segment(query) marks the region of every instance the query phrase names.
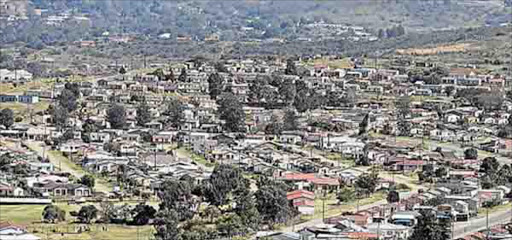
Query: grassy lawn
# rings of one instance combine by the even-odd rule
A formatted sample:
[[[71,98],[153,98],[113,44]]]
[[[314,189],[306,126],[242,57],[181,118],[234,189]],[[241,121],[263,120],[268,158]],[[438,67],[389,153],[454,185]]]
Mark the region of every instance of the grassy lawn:
[[[30,113],[32,113],[32,116],[33,120],[38,122],[42,121],[41,117],[36,115],[35,113],[43,111],[47,109],[51,102],[40,100],[40,102],[33,104],[26,104],[17,102],[1,103],[0,105],[0,109],[7,108],[13,110],[15,118],[18,116],[22,117],[22,122],[26,122],[26,123],[30,122]]]
[[[368,198],[360,199],[359,202],[355,200],[337,205],[338,201],[336,198],[336,194],[328,194],[325,199],[325,218],[340,215],[342,212],[353,211],[357,210],[357,205],[362,206],[374,203],[385,199],[386,194],[382,192],[377,192]],[[316,197],[315,202],[315,211],[314,215],[305,216],[301,216],[301,220],[308,220],[322,218],[323,206],[323,201],[321,197]]]
[[[489,208],[489,214],[496,212],[507,210],[512,208],[512,203],[509,202],[509,203],[501,205],[496,206]],[[482,207],[478,209],[478,215],[483,216],[485,216],[487,212],[487,209]]]
[[[119,225],[107,224],[109,225],[99,224],[89,224],[90,232],[76,233],[76,229],[80,224],[71,223],[74,219],[69,215],[69,211],[78,211],[81,205],[55,204],[67,212],[67,222],[56,224],[45,224],[40,222],[42,212],[45,206],[43,205],[0,205],[0,221],[10,221],[14,223],[26,226],[28,230],[43,239],[60,239],[64,240],[87,239],[112,239],[116,240],[133,239],[137,236],[142,239],[148,239],[148,237],[153,235],[154,231],[153,226],[143,226],[139,227],[133,226]],[[102,227],[107,227],[105,232]]]
[[[51,162],[54,163],[57,168],[60,166],[58,165],[60,165],[62,169],[60,170],[67,171],[72,170],[80,175],[84,175],[85,171],[79,166],[63,155],[62,152],[55,150],[51,150],[47,152]]]
[[[213,167],[217,164],[207,161],[203,156],[193,153],[189,150],[184,147],[180,147],[182,148],[177,148],[176,151],[177,151],[179,155],[186,156],[190,157],[192,161],[196,162],[198,164],[208,167]]]

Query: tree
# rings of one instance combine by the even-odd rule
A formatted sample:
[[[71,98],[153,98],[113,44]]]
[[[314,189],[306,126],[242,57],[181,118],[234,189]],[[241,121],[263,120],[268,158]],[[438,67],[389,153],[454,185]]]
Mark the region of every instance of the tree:
[[[294,107],[296,108],[298,112],[303,113],[307,111],[311,108],[311,103],[309,97],[309,91],[305,89],[306,90],[299,90],[296,95],[294,102]]]
[[[281,120],[277,115],[273,114],[271,117],[270,123],[265,126],[265,133],[268,134],[279,135],[282,133],[283,129],[283,124]]]
[[[13,112],[11,109],[7,108],[0,110],[0,124],[4,126],[5,128],[9,128],[14,122]]]
[[[378,38],[381,39],[385,37],[384,34],[384,30],[383,29],[379,29],[378,32]]]
[[[430,182],[430,183],[434,181],[434,174],[435,176],[434,168],[432,164],[428,164],[423,166],[421,171],[419,172],[418,173],[418,177],[420,181],[425,182]]]
[[[478,151],[476,149],[472,148],[469,148],[464,151],[464,155],[465,159],[477,159],[478,157]]]
[[[217,217],[221,216],[221,212],[217,206],[213,205],[209,205],[203,212],[205,216],[206,217],[208,218],[210,223],[213,223],[214,221],[214,219],[219,218]]]
[[[1,155],[0,156],[0,169],[3,169],[3,167],[8,165],[12,163],[13,161],[11,156],[8,152],[6,153],[5,153]]]
[[[123,65],[122,67],[121,65],[121,68],[119,70],[119,74],[123,74],[122,75],[126,74],[127,71],[126,70]]]
[[[413,229],[413,233],[409,238],[409,240],[423,240],[427,239],[432,240],[446,240],[450,239],[449,229],[449,225],[439,222],[436,217],[434,212],[426,210],[420,211],[421,215],[418,218],[418,222]]]
[[[223,62],[217,62],[214,64],[214,68],[215,68],[217,72],[221,72],[226,73],[228,72],[228,70]]]
[[[174,73],[172,68],[169,68],[169,73],[165,75],[165,80],[168,81],[174,82],[175,80],[175,78]]]
[[[240,182],[242,177],[240,169],[226,164],[222,164],[215,167],[209,179],[204,187],[203,193],[206,200],[212,205],[219,206],[227,204],[228,200],[228,195],[234,190],[239,187]]]
[[[267,222],[271,226],[276,223],[284,223],[288,221],[295,213],[293,208],[287,199],[286,194],[286,188],[280,183],[273,181],[269,179],[265,179],[264,183],[260,183],[258,187],[258,191],[255,193],[258,212],[261,214],[262,220]]]
[[[251,102],[259,102],[263,97],[263,90],[264,88],[268,83],[267,79],[263,77],[259,76],[256,77],[256,78],[250,86],[249,89],[250,90],[249,94],[249,98]]]
[[[162,68],[158,68],[150,74],[154,75],[157,76],[157,77],[159,81],[163,81],[165,77],[165,76],[164,72]]]
[[[355,192],[352,188],[346,187],[345,187],[341,189],[337,196],[338,201],[341,202],[347,202],[351,201],[355,199]]]
[[[291,59],[287,59],[286,65],[285,74],[290,75],[297,75],[297,71],[294,61]]]
[[[282,100],[289,105],[293,104],[293,102],[295,98],[296,92],[296,88],[294,83],[292,79],[287,79],[283,81],[278,88],[278,90],[280,94]]]
[[[107,119],[111,126],[111,128],[116,129],[123,128],[126,122],[126,113],[125,108],[121,105],[113,104],[107,111]]]
[[[397,129],[399,133],[400,136],[408,136],[410,135],[411,125],[407,118],[409,118],[410,114],[410,100],[409,96],[404,96],[399,98],[395,104],[396,104],[397,112]]]
[[[454,92],[455,88],[454,86],[447,86],[445,89],[445,94],[446,92],[447,96],[449,96]]]
[[[402,25],[398,25],[400,26],[397,26],[396,30],[397,34],[397,36],[401,36],[405,35],[405,30],[403,26]]]
[[[138,125],[143,126],[147,123],[151,121],[151,114],[149,110],[149,108],[145,101],[144,101],[137,107],[136,112],[136,120]]]
[[[437,168],[435,172],[435,176],[440,179],[442,179],[446,177],[447,177],[448,173],[447,169],[444,167],[440,167],[438,168]]]
[[[260,221],[260,215],[257,209],[256,205],[256,201],[254,195],[250,190],[250,184],[249,180],[242,178],[237,188],[233,191],[235,206],[234,212],[239,216],[244,227],[244,233],[256,231],[258,229]]]
[[[388,203],[395,203],[400,201],[399,194],[396,190],[393,190],[389,192],[386,199],[387,199]]]
[[[368,130],[369,120],[370,122],[369,117],[369,113],[367,113],[362,121],[359,125],[359,135],[361,135],[367,133]]]
[[[155,218],[156,210],[151,206],[141,203],[140,202],[133,210],[133,215],[134,215],[133,219],[133,223],[137,225],[144,225],[148,223],[150,219],[151,219]]]
[[[61,106],[69,112],[71,112],[75,110],[78,106],[77,102],[77,98],[79,95],[74,91],[72,87],[68,88],[65,88],[61,93],[58,98],[58,102],[60,106]]]
[[[236,96],[231,93],[223,93],[219,102],[219,110],[220,114],[219,115],[220,119],[226,121],[224,126],[227,131],[236,132],[245,132],[245,113],[242,108],[242,106],[236,97]]]
[[[175,127],[176,128],[180,126],[184,122],[185,118],[184,111],[186,108],[185,104],[180,101],[181,100],[175,99],[167,103],[167,108],[165,114],[168,116],[167,121],[170,122],[171,126]]]
[[[168,180],[163,182],[161,186],[161,190],[157,193],[161,201],[159,209],[162,210],[172,210],[176,213],[179,220],[185,220],[189,219],[193,216],[196,203],[193,198],[192,193],[192,187],[189,182],[180,180]]]
[[[80,179],[80,183],[90,188],[94,188],[95,184],[95,181],[94,176],[90,175],[85,175]]]
[[[188,80],[187,72],[185,68],[182,68],[181,71],[180,76],[179,74],[178,81],[181,82],[187,82]]]
[[[54,124],[59,128],[62,128],[66,126],[68,121],[68,112],[64,107],[58,106],[54,108],[51,111]]]
[[[49,205],[45,207],[42,213],[43,219],[48,222],[55,223],[61,221],[65,221],[66,212],[58,207],[58,206],[53,205]]]
[[[208,80],[209,85],[209,90],[210,98],[215,100],[222,92],[223,88],[223,80],[221,76],[217,73],[213,73],[209,75]]]
[[[214,240],[219,238],[217,230],[200,225],[191,225],[191,227],[186,228],[181,235],[182,240]]]
[[[217,232],[224,236],[231,237],[235,236],[242,235],[245,231],[241,218],[236,214],[231,214],[227,216],[222,218],[217,225]]]
[[[363,174],[358,177],[355,182],[356,191],[358,194],[362,194],[368,196],[374,192],[377,186],[378,180],[378,174],[375,172],[369,173],[371,174],[365,173]]]
[[[502,167],[500,170],[500,165],[496,158],[492,157],[486,157],[482,162],[479,171],[483,173],[485,175],[482,179],[482,187],[486,189],[491,188],[496,185],[508,183],[508,182],[504,179],[510,175],[505,175],[509,173],[507,167]],[[504,174],[504,175],[499,175],[499,173]]]
[[[291,109],[287,109],[285,112],[283,123],[283,129],[287,131],[291,131],[299,129],[298,128],[298,118],[296,114],[295,110],[290,108]]]
[[[87,206],[82,206],[78,214],[78,218],[81,223],[88,223],[88,224],[97,217],[98,212],[97,208],[93,205],[85,205]]]
[[[356,104],[357,100],[357,94],[355,90],[351,88],[349,88],[344,94],[342,98],[342,102],[346,105],[352,107]]]
[[[177,213],[174,209],[160,209],[157,215],[157,218],[155,222],[155,230],[156,228],[155,238],[158,240],[182,240],[181,232],[179,226],[179,222],[180,220]]]

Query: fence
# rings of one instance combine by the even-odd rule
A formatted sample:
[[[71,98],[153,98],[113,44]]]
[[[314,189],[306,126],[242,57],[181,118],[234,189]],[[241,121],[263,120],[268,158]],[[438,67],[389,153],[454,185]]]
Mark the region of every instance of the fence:
[[[35,234],[41,237],[41,240],[60,239],[67,239],[71,240],[76,239],[89,239],[83,234],[89,235],[91,239],[99,240],[122,239],[147,240],[155,240],[154,236],[155,230],[153,229],[148,230],[147,228],[143,229],[143,226],[129,226],[117,224],[81,224],[77,223],[63,224],[50,224],[38,223],[30,225],[26,228],[29,233]],[[129,235],[129,237],[121,237],[113,238],[112,235],[124,235]]]

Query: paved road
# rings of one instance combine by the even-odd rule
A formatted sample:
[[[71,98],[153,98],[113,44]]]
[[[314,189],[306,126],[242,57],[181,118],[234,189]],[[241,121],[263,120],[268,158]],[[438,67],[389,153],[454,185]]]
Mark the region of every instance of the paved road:
[[[457,222],[454,227],[454,238],[460,238],[473,233],[483,230],[487,229],[487,218],[484,216],[479,216],[467,222]],[[489,214],[489,226],[491,227],[498,224],[510,222],[512,215],[512,209],[507,209],[509,210],[504,210],[497,212]]]

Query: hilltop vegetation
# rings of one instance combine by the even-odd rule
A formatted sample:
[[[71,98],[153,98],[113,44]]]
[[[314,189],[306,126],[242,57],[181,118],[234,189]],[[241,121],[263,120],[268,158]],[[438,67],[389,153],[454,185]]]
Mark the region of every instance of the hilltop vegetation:
[[[178,36],[189,36],[193,39],[203,39],[212,34],[218,34],[222,40],[235,41],[254,38],[265,39],[278,37],[292,39],[305,34],[310,30],[303,27],[308,24],[322,22],[365,27],[376,34],[381,29],[386,29],[400,25],[408,32],[454,29],[464,27],[477,27],[489,24],[496,26],[509,20],[510,9],[503,0],[477,1],[464,1],[442,0],[430,1],[412,0],[408,1],[392,0],[340,1],[301,1],[299,5],[294,1],[145,1],[83,0],[51,1],[33,0],[27,6],[28,21],[23,21],[12,24],[2,21],[0,39],[1,43],[13,43],[19,41],[30,43],[33,48],[65,41],[97,38],[107,31],[113,34],[135,34],[156,36],[163,33],[169,33],[172,39]],[[43,17],[32,13],[34,9],[45,9],[47,15],[70,14],[88,17],[89,21],[78,20],[59,25],[47,25]],[[243,28],[252,29],[247,33]]]

